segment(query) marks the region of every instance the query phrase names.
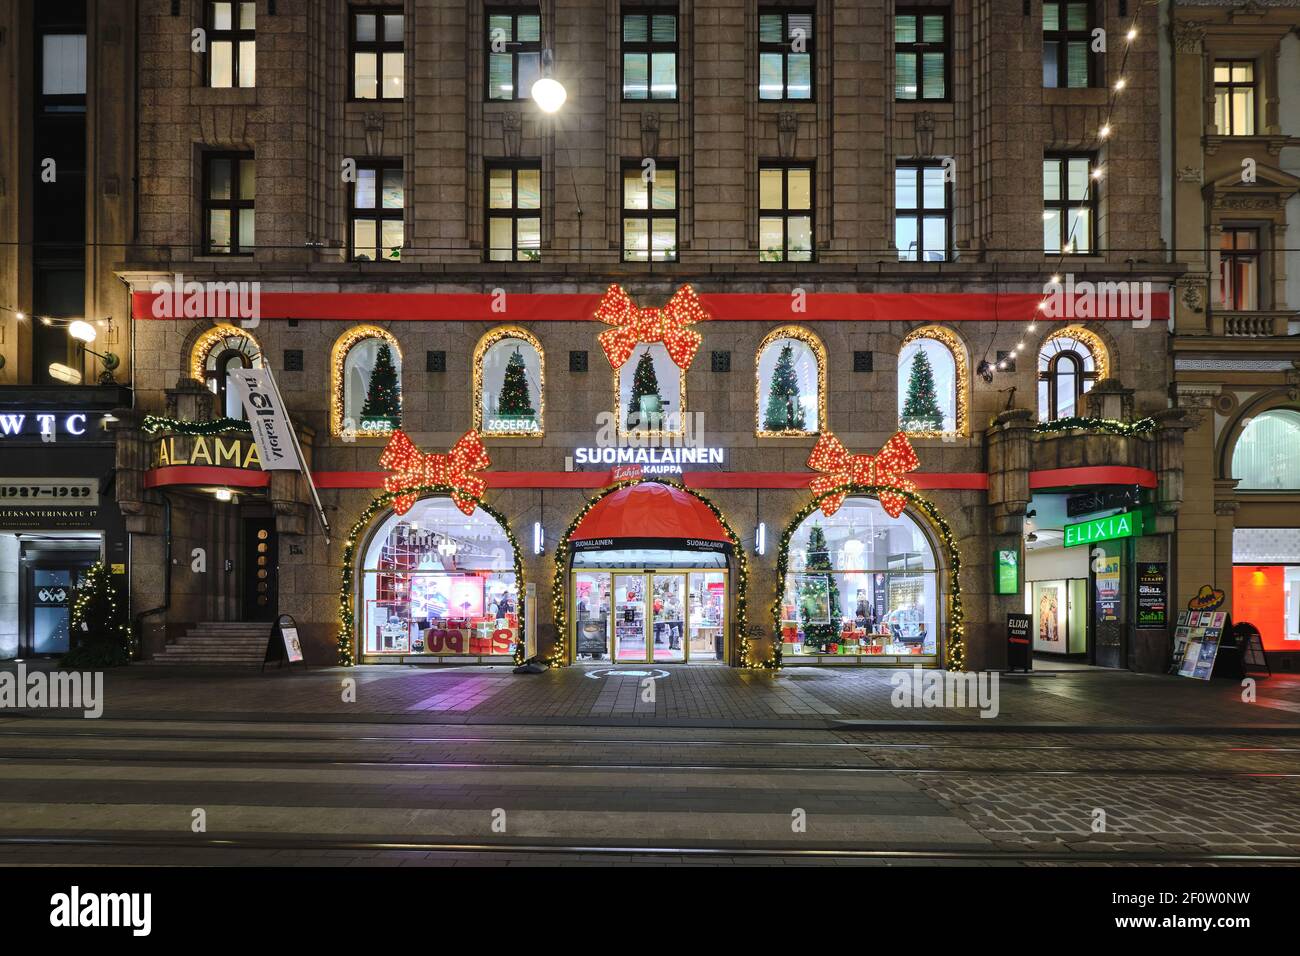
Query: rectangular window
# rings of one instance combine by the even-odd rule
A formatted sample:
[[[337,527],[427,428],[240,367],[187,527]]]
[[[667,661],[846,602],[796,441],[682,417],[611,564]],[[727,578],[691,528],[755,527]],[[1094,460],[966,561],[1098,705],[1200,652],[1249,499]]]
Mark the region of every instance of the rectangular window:
[[[943,8],[900,8],[895,15],[895,96],[897,100],[947,100],[947,68],[949,53],[948,11]]]
[[[677,99],[677,17],[675,12],[658,12],[653,9],[634,12],[624,12],[622,18],[623,62],[623,100],[654,100],[669,101]]]
[[[1224,228],[1221,236],[1220,255],[1220,294],[1218,306],[1221,310],[1236,311],[1253,311],[1258,309],[1259,289],[1259,233],[1258,229],[1238,228]]]
[[[42,38],[42,95],[47,96],[84,96],[86,92],[86,38],[84,34],[44,34]]]
[[[933,161],[898,162],[895,177],[895,239],[900,261],[945,261],[949,258],[951,218],[951,188],[945,180],[943,164]]]
[[[1043,194],[1044,204],[1043,221],[1044,251],[1048,254],[1092,254],[1096,249],[1096,213],[1098,205],[1098,181],[1094,178],[1095,160],[1091,154],[1057,154],[1045,156],[1043,163]]]
[[[351,186],[350,215],[350,242],[351,258],[355,261],[400,261],[404,237],[404,187],[403,168],[400,161],[366,161],[358,164],[356,182]]]
[[[809,165],[765,165],[760,167],[759,231],[760,239],[760,262],[801,261],[813,261],[813,168]]]
[[[623,171],[623,261],[677,261],[677,204],[678,188],[676,167],[660,162],[655,165],[652,175],[637,164],[626,166]]]
[[[368,99],[401,100],[404,94],[404,18],[401,7],[352,7],[350,11],[350,38],[352,73],[352,99]]]
[[[1217,131],[1221,136],[1255,136],[1256,92],[1254,62],[1247,60],[1216,60],[1214,64],[1215,120]]]
[[[254,225],[255,169],[253,153],[212,152],[204,156],[202,195],[203,223],[202,253],[210,255],[250,255],[254,247]]]
[[[539,163],[525,164],[495,164],[488,167],[487,199],[488,261],[541,261],[541,168]]]
[[[813,97],[813,61],[814,49],[813,26],[814,15],[812,9],[802,10],[761,10],[759,17],[759,96],[761,100],[811,101]]]
[[[520,100],[529,98],[533,84],[541,75],[541,54],[540,13],[534,8],[518,8],[514,10],[491,10],[487,17],[487,99],[492,100]]]
[[[1091,3],[1086,0],[1043,0],[1043,86],[1049,88],[1079,88],[1093,86],[1099,72],[1094,55],[1091,50],[1093,25]]]
[[[255,28],[256,3],[249,0],[230,2],[222,1],[207,4],[208,86],[213,88],[254,87],[256,59]]]

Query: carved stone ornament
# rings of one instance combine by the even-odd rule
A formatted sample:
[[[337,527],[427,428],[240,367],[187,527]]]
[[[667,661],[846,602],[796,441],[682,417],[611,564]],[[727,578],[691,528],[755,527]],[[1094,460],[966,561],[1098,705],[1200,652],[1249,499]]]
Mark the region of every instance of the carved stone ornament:
[[[1187,21],[1175,19],[1172,23],[1173,42],[1177,53],[1198,54],[1202,52],[1202,45],[1207,29],[1208,21]]]
[[[379,111],[374,111],[363,114],[363,126],[367,152],[368,156],[376,156],[383,155],[384,132],[386,119],[384,113]]]
[[[640,115],[640,138],[643,157],[653,157],[658,156],[660,128],[661,124],[659,112],[655,110],[643,110]]]
[[[1180,298],[1184,307],[1197,314],[1203,313],[1204,309],[1206,292],[1206,285],[1204,281],[1198,279],[1194,280],[1184,280],[1177,283],[1180,289]]]
[[[782,158],[791,158],[795,156],[799,125],[799,115],[794,112],[781,112],[778,117],[778,150]]]
[[[1177,169],[1177,178],[1179,182],[1190,183],[1200,183],[1202,176],[1201,170],[1191,166],[1185,166]]]
[[[522,135],[522,112],[515,110],[510,110],[502,113],[502,125],[505,155],[516,158],[520,155]]]

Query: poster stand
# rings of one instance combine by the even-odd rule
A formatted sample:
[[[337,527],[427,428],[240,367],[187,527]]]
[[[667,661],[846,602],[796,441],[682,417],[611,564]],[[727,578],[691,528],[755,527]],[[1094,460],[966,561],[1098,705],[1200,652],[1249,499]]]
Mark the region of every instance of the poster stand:
[[[277,670],[285,666],[297,663],[302,665],[303,669],[307,669],[299,638],[295,619],[290,614],[282,614],[275,620],[270,632],[261,671],[265,672],[266,663],[277,662]]]
[[[1242,676],[1248,676],[1253,672],[1258,675],[1262,670],[1264,676],[1272,677],[1272,673],[1262,641],[1262,636],[1257,628],[1249,622],[1238,622],[1232,632],[1240,655]]]
[[[1241,663],[1236,646],[1228,642],[1232,632],[1231,616],[1225,612],[1217,610],[1184,610],[1179,613],[1175,634],[1170,674],[1207,681],[1212,677],[1233,678],[1240,676]]]

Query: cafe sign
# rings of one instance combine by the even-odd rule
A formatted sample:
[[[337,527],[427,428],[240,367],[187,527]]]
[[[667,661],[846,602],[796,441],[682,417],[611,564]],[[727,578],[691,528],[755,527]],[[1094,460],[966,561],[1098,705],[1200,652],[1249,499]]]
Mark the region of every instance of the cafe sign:
[[[1124,512],[1112,516],[1064,526],[1064,547],[1082,546],[1102,541],[1142,536],[1144,532],[1143,511],[1137,510]]]
[[[155,467],[182,466],[200,466],[225,467],[260,470],[261,466],[255,443],[249,438],[236,436],[172,435],[159,438],[153,457]]]

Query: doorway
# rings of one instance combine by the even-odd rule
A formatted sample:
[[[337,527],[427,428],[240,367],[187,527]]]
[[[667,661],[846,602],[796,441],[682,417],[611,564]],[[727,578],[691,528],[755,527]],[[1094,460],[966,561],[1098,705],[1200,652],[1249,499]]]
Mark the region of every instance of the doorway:
[[[88,570],[99,557],[97,552],[68,551],[64,552],[35,552],[24,562],[22,606],[25,610],[22,630],[19,635],[18,658],[65,655],[71,648],[71,615],[79,589],[85,585]]]
[[[576,660],[622,663],[655,663],[720,662],[726,660],[727,572],[723,570],[666,569],[651,571],[593,570],[574,571],[572,578],[574,643]]]

